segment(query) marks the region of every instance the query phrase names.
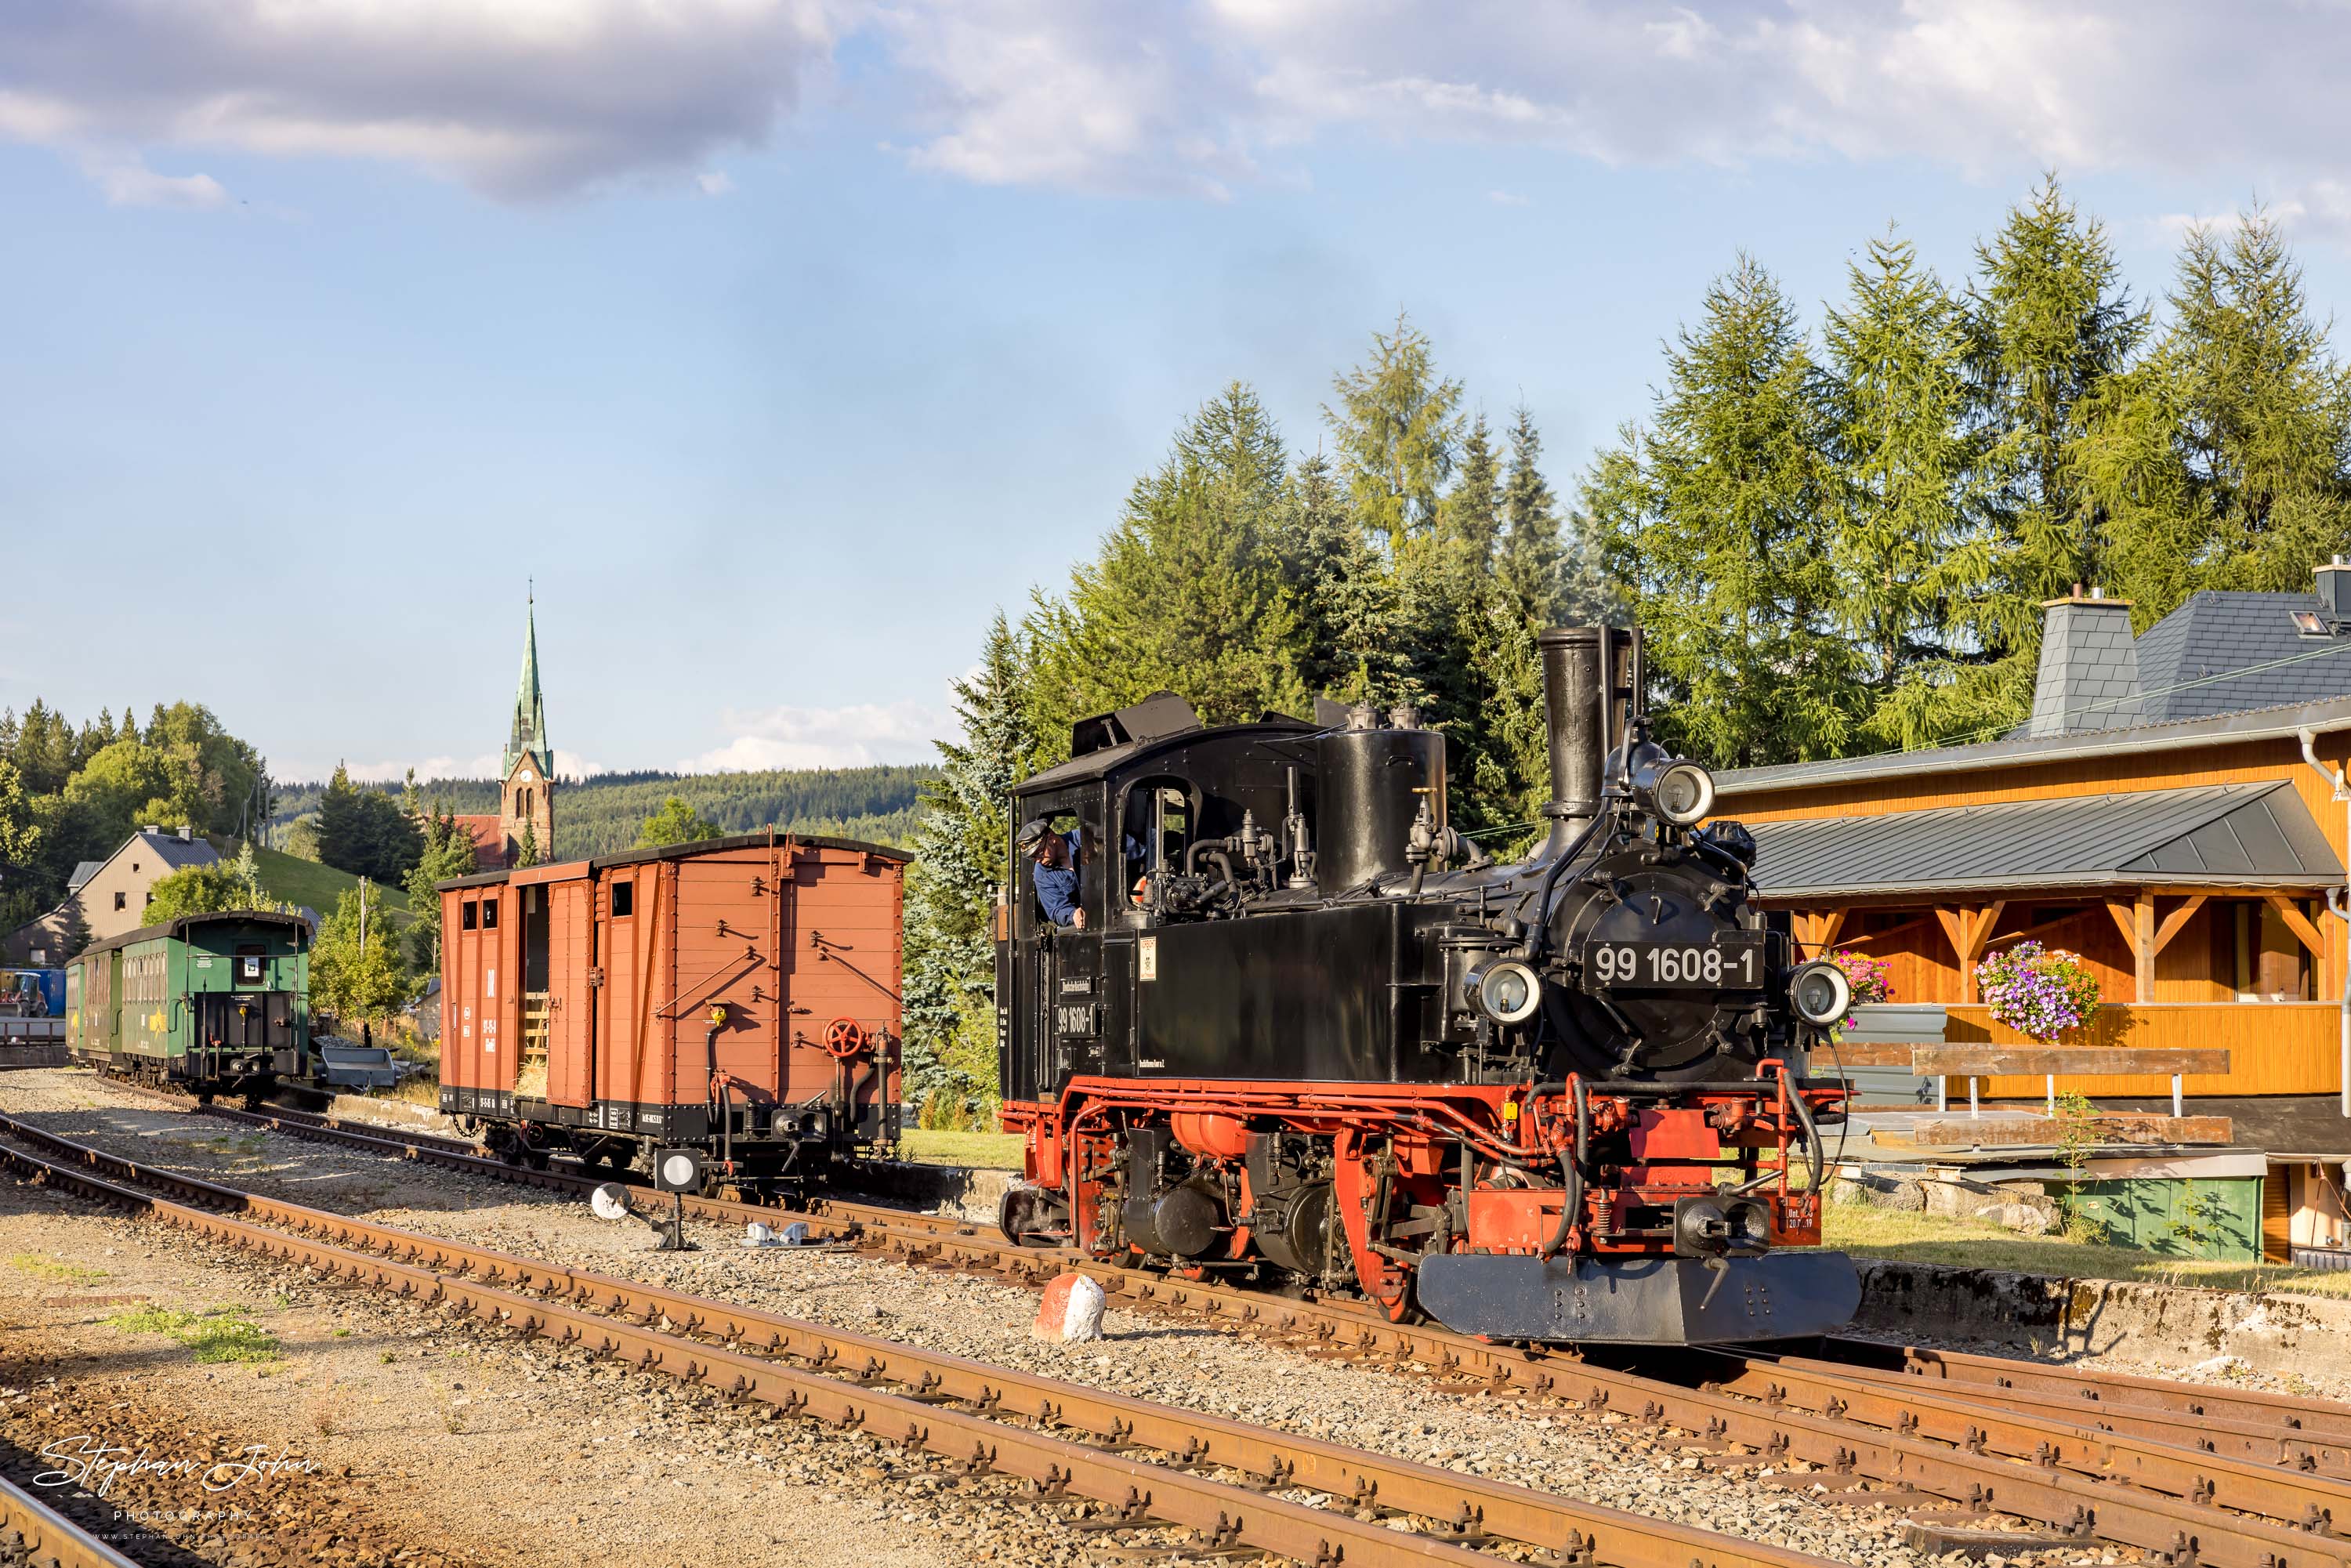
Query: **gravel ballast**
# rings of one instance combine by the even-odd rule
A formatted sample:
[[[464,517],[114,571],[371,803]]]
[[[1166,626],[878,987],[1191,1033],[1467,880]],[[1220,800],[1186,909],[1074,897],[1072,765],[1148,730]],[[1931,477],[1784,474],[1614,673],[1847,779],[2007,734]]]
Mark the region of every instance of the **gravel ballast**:
[[[0,1104],[57,1133],[155,1164],[339,1212],[829,1323],[951,1354],[1302,1434],[1876,1568],[1917,1568],[1928,1560],[1901,1544],[1902,1514],[1834,1502],[1798,1473],[1770,1486],[1708,1467],[1697,1447],[1631,1419],[1559,1407],[1501,1411],[1493,1401],[1214,1328],[1112,1307],[1103,1342],[1060,1347],[1030,1337],[1036,1293],[989,1280],[837,1252],[745,1249],[733,1228],[691,1224],[700,1252],[657,1254],[650,1229],[632,1221],[601,1222],[571,1198],[193,1117],[79,1073],[17,1072],[0,1082]],[[2052,1560],[2074,1563],[2101,1560],[2075,1550]]]

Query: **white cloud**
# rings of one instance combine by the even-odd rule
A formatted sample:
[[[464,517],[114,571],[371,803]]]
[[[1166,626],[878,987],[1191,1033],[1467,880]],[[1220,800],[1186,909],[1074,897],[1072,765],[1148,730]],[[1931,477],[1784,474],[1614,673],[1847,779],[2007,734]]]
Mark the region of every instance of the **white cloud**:
[[[1527,207],[1532,204],[1530,198],[1502,189],[1497,189],[1487,192],[1488,200],[1495,204],[1511,207]]]
[[[723,172],[705,172],[695,177],[695,183],[705,196],[719,197],[732,193],[735,187],[731,178]]]
[[[439,779],[494,779],[501,777],[501,753],[487,752],[465,757],[440,754],[409,759],[352,762],[343,762],[350,778],[360,782],[398,783],[412,768],[420,781]],[[559,747],[554,752],[555,770],[559,779],[576,779],[608,770],[603,765]],[[323,782],[332,775],[334,764],[277,764],[279,776],[294,781]]]
[[[805,78],[826,63],[833,37],[823,0],[80,0],[0,7],[0,135],[74,150],[168,145],[279,155],[319,154],[376,158],[424,167],[504,199],[543,197],[652,174],[682,177],[715,148],[759,144],[797,106]]]
[[[81,159],[82,172],[97,184],[110,204],[193,211],[213,210],[228,205],[230,194],[216,180],[202,172],[176,177],[158,172],[136,158],[91,154]]]
[[[935,740],[954,733],[953,716],[943,709],[910,700],[886,705],[856,705],[828,708],[783,706],[747,711],[727,710],[721,722],[732,737],[724,745],[672,766],[679,772],[708,772],[780,768],[842,767],[935,760]]]
[[[534,199],[654,178],[722,195],[713,154],[762,143],[793,117],[844,39],[871,40],[883,63],[847,78],[911,164],[965,181],[1220,198],[1249,183],[1295,180],[1304,147],[1437,141],[1537,147],[1613,164],[1915,160],[1974,175],[2042,167],[2252,177],[2316,227],[2351,225],[2333,151],[2351,136],[2351,97],[2337,90],[2335,62],[2351,51],[2351,5],[2267,0],[2231,8],[2225,26],[2191,0],[1698,0],[1668,8],[1634,0],[55,0],[0,8],[0,135],[86,156],[97,148],[370,157],[432,170],[501,199]],[[118,151],[92,165],[112,199],[203,206],[226,197],[205,175],[162,176]]]

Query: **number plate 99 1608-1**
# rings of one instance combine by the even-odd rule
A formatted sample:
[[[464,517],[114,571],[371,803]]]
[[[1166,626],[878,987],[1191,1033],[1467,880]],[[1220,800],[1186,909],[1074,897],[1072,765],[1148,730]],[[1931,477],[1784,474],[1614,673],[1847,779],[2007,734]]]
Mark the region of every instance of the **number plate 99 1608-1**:
[[[1705,944],[1646,941],[1588,942],[1583,948],[1583,985],[1588,988],[1761,988],[1766,973],[1761,933],[1720,933]]]

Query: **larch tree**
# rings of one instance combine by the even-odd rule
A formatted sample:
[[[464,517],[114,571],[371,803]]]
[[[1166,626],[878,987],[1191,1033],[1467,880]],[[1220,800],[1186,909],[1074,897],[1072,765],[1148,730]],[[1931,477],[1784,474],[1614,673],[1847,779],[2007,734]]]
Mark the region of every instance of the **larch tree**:
[[[1872,710],[1869,727],[1881,742],[1904,743],[1917,734],[1898,716],[1950,679],[1946,640],[1953,602],[1983,571],[1989,549],[1969,371],[1970,338],[1964,311],[1908,244],[1887,235],[1873,241],[1848,270],[1848,299],[1826,312],[1823,334],[1823,372],[1836,588],[1836,622],[1853,645]]]
[[[1699,325],[1677,334],[1649,429],[1626,428],[1619,444],[1598,458],[1585,482],[1586,509],[1613,575],[1635,592],[1654,700],[1665,737],[1678,749],[1719,767],[1842,755],[1851,746],[1863,708],[1852,646],[1837,624],[1832,472],[1825,459],[1828,421],[1814,365],[1792,303],[1773,278],[1749,256],[1708,287]]]
[[[1333,378],[1337,402],[1323,409],[1353,507],[1361,525],[1394,552],[1411,536],[1432,528],[1438,519],[1443,494],[1454,472],[1463,433],[1460,382],[1436,376],[1432,342],[1400,311],[1391,331],[1374,334],[1369,361]]]
[[[2098,583],[2105,570],[2105,514],[2084,468],[2091,423],[2113,379],[2126,372],[2147,329],[2147,316],[2130,299],[2103,225],[2082,217],[2052,174],[2010,213],[2000,232],[1977,246],[1977,275],[1966,297],[1984,531],[1974,550],[1952,562],[1947,659],[1928,678],[1903,687],[1896,707],[1872,727],[1912,746],[1990,738],[2025,717],[2039,653],[2042,604],[2078,582]]]
[[[2200,589],[2288,591],[2305,587],[2312,566],[2351,541],[2351,497],[2345,474],[2351,458],[2351,379],[2331,355],[2327,326],[2311,312],[2302,275],[2273,214],[2256,207],[2228,226],[2197,225],[2184,236],[2168,299],[2169,323],[2146,362],[2119,382],[2098,412],[2084,467],[2108,517],[2113,584],[2134,601],[2134,621],[2142,630]]]

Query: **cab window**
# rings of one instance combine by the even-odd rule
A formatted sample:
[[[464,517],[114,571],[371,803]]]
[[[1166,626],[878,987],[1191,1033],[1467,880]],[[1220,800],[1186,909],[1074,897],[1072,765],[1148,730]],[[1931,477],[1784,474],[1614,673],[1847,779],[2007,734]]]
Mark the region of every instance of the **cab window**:
[[[1148,878],[1160,867],[1177,873],[1185,870],[1185,857],[1198,827],[1198,810],[1191,789],[1185,781],[1174,779],[1143,779],[1128,787],[1121,816],[1123,854],[1125,865],[1121,892],[1129,907],[1140,907],[1147,903]]]

